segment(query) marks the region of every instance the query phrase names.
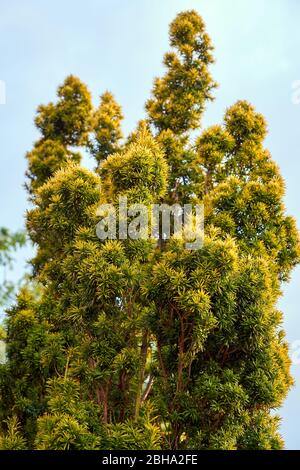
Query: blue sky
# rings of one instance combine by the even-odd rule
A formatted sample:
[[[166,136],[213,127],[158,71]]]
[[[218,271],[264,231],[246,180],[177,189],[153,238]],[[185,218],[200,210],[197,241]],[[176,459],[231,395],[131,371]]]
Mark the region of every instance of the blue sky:
[[[96,104],[99,94],[108,89],[112,91],[122,106],[125,116],[124,132],[131,131],[144,112],[144,103],[150,92],[154,76],[162,73],[161,57],[168,48],[168,25],[178,11],[194,8],[203,16],[215,47],[216,63],[213,67],[213,73],[220,86],[216,93],[216,101],[208,106],[203,123],[204,126],[220,122],[225,109],[239,99],[248,99],[266,118],[269,125],[269,134],[266,142],[286,181],[286,204],[288,212],[300,220],[299,196],[300,156],[299,146],[300,126],[300,106],[292,103],[292,83],[300,79],[300,0],[87,0],[83,1],[73,0],[0,0],[0,79],[6,84],[6,104],[0,104],[0,224],[15,230],[23,226],[27,202],[23,187],[26,164],[24,156],[39,136],[32,123],[37,105],[55,99],[56,88],[70,72],[78,76],[89,86]],[[300,434],[297,429],[300,418],[300,364],[294,364],[292,370],[296,383],[280,413],[283,418],[282,430],[288,449],[300,449]],[[300,339],[299,296],[300,268],[294,271],[290,284],[284,287],[284,297],[279,304],[285,314],[285,326],[290,344]],[[18,264],[12,276],[16,277],[22,273],[25,259],[31,254],[28,248],[18,255]]]

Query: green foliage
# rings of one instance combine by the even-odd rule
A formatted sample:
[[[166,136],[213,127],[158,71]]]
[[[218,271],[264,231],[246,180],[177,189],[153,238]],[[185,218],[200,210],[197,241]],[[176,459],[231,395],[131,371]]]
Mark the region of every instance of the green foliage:
[[[20,431],[20,425],[17,420],[15,416],[13,416],[6,421],[7,430],[5,434],[0,434],[0,450],[26,450],[27,446],[26,442],[22,435]]]
[[[121,122],[123,118],[121,108],[115,100],[113,95],[109,92],[105,92],[100,98],[100,106],[94,111],[92,124],[93,134],[93,139],[90,139],[89,145],[91,153],[99,163],[110,155],[119,150],[121,140],[123,136],[121,128]]]
[[[166,74],[155,81],[152,96],[146,103],[147,116],[121,146],[121,109],[110,92],[104,92],[97,109],[93,109],[88,89],[75,77],[69,76],[58,90],[58,101],[38,108],[36,123],[42,135],[28,155],[27,187],[33,207],[27,212],[27,230],[38,251],[33,261],[33,279],[39,287],[38,295],[27,287],[20,291],[15,305],[8,310],[5,329],[0,335],[6,342],[6,362],[0,365],[0,423],[2,448],[67,449],[278,449],[284,445],[278,431],[279,419],[272,414],[283,402],[292,384],[287,344],[282,329],[282,314],[277,307],[283,282],[288,280],[293,267],[299,263],[299,237],[295,222],[286,212],[283,201],[284,183],[277,166],[262,143],[266,135],[266,120],[248,103],[240,100],[226,111],[223,123],[200,131],[201,116],[215,86],[208,68],[213,61],[211,44],[201,17],[194,11],[179,13],[170,26],[170,43],[173,51],[165,55]],[[97,209],[101,203],[112,204],[117,211],[118,196],[126,196],[129,203],[144,203],[149,209],[152,203],[204,203],[206,219],[205,243],[201,249],[188,251],[183,240],[174,237],[163,243],[147,239],[129,240],[99,240],[96,235]],[[80,165],[81,156],[70,146],[84,146],[98,162],[96,172],[89,171]],[[9,261],[7,248],[17,243],[5,232],[0,242],[0,263]],[[197,132],[196,139],[190,138],[193,130]]]
[[[79,79],[74,76],[70,75],[65,80],[63,84],[59,87],[57,92],[58,100],[57,104],[50,103],[47,105],[39,105],[38,112],[35,122],[36,126],[41,132],[44,139],[51,139],[60,141],[63,145],[80,145],[86,143],[91,124],[91,113],[92,109],[90,93],[87,88]]]
[[[6,279],[6,269],[11,268],[14,260],[13,257],[13,253],[20,247],[24,246],[26,242],[26,234],[22,231],[12,233],[7,229],[1,226],[0,231],[0,267],[4,271],[3,280],[0,285],[0,306],[6,305],[9,300],[11,300],[15,290],[15,287],[13,283]]]
[[[27,228],[32,241],[38,244],[39,248],[36,258],[32,261],[34,266],[37,270],[50,259],[53,266],[60,252],[63,257],[66,254],[62,251],[67,242],[73,239],[75,232],[82,226],[92,226],[96,219],[92,217],[99,202],[99,190],[100,180],[96,175],[74,163],[70,162],[56,173],[55,179],[50,179],[38,189],[34,198],[35,208],[30,210],[27,217]],[[93,212],[90,210],[94,208]]]
[[[93,430],[93,414],[97,416],[94,409],[80,397],[80,388],[78,383],[72,380],[65,378],[56,378],[48,382],[46,399],[48,404],[48,411],[37,419],[37,432],[35,440],[35,448],[39,450],[93,450],[100,447],[101,439],[92,431],[96,431],[100,435],[101,428],[99,425]]]
[[[278,450],[282,449],[284,444],[282,439],[278,432],[278,428],[280,423],[280,418],[277,416],[270,416],[265,410],[257,410],[253,415],[251,420],[246,428],[242,438],[238,442],[238,449],[253,450]]]
[[[122,153],[114,154],[107,159],[100,167],[100,173],[102,177],[104,191],[111,197],[114,195],[126,194],[130,202],[151,202],[154,198],[158,199],[164,195],[166,191],[168,168],[162,150],[147,129],[143,128],[138,134],[135,141],[131,142]]]
[[[69,161],[73,161],[75,163],[80,163],[80,154],[69,151],[62,143],[56,140],[42,140],[36,142],[34,149],[30,152],[28,152],[26,156],[28,160],[28,169],[26,173],[30,182],[25,186],[31,194],[34,194],[40,186],[41,186],[58,170]]]
[[[193,10],[180,13],[170,25],[170,43],[175,51],[169,52],[164,56],[164,64],[167,69],[166,75],[162,78],[157,78],[154,83],[153,96],[147,101],[146,106],[150,121],[159,132],[169,129],[177,135],[198,128],[206,100],[212,99],[211,91],[215,86],[208,69],[209,64],[213,62],[211,41],[205,30],[203,19]]]
[[[24,245],[26,240],[24,232],[20,232],[12,233],[7,229],[2,227],[0,230],[0,265],[8,265],[12,262],[12,258],[11,253],[19,247]]]
[[[108,432],[107,449],[112,450],[145,450],[143,449],[152,450],[157,450],[161,449],[161,431],[159,427],[151,422],[145,423],[141,420],[140,422],[128,421],[108,426]]]

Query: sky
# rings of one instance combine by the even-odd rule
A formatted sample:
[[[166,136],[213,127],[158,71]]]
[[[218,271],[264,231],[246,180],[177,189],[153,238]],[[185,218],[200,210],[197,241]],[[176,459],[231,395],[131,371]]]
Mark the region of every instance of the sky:
[[[113,91],[125,114],[124,132],[129,133],[144,115],[144,104],[149,95],[154,77],[163,74],[162,57],[168,48],[168,25],[179,11],[195,8],[203,17],[215,47],[216,62],[211,69],[219,86],[215,102],[208,104],[202,127],[221,122],[225,109],[239,99],[249,100],[267,119],[269,130],[266,145],[279,165],[286,182],[285,200],[288,213],[300,220],[299,196],[300,156],[299,145],[300,131],[300,95],[297,91],[300,79],[300,0],[84,0],[25,0],[0,0],[0,225],[15,230],[23,227],[25,213],[28,204],[23,186],[26,167],[25,155],[38,137],[33,121],[37,106],[55,99],[56,88],[71,73],[77,75],[92,91],[94,104],[105,90]],[[294,271],[290,284],[284,286],[280,307],[284,313],[284,325],[294,361],[292,368],[295,384],[279,413],[282,417],[281,431],[288,449],[300,449],[300,435],[298,428],[300,413],[300,337],[299,297],[300,267]],[[18,254],[16,267],[11,275],[15,280],[22,274],[26,260],[31,256],[31,248],[27,247]]]

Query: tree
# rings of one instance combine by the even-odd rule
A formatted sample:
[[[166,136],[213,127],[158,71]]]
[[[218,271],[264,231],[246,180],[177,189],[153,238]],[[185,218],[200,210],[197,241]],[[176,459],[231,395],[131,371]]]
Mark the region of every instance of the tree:
[[[299,261],[299,238],[294,219],[286,215],[283,201],[284,185],[277,166],[263,145],[266,132],[266,121],[248,102],[239,101],[226,111],[223,123],[200,131],[201,116],[215,86],[208,68],[213,61],[211,43],[202,20],[194,10],[179,14],[170,25],[170,43],[174,50],[165,56],[166,74],[155,82],[151,98],[146,103],[147,117],[121,145],[121,109],[109,92],[103,93],[98,109],[93,110],[87,88],[75,76],[68,77],[59,89],[57,103],[39,107],[36,123],[43,135],[28,155],[27,187],[33,207],[27,214],[27,232],[38,249],[33,264],[33,278],[42,286],[39,296],[23,287],[15,305],[8,310],[6,327],[7,361],[0,369],[2,448],[71,449],[278,449],[284,445],[278,431],[279,418],[271,412],[280,406],[292,384],[287,344],[281,327],[282,315],[277,308],[282,283],[288,281],[291,270]],[[173,236],[168,240],[150,238],[147,231],[136,239],[98,239],[95,227],[101,216],[99,206],[106,203],[106,211],[118,212],[120,196],[131,204],[144,204],[150,217],[152,203],[204,203],[206,222],[204,246],[197,250],[187,250],[184,237]],[[80,155],[73,146],[86,146],[96,159],[97,169],[93,173],[80,165]],[[196,140],[192,140],[192,131],[199,132]]]
[[[24,246],[26,239],[24,232],[20,231],[13,233],[6,228],[2,227],[0,230],[0,267],[3,274],[3,280],[0,285],[0,307],[4,309],[9,303],[13,301],[17,286],[11,281],[7,279],[7,269],[12,268],[14,260],[13,253],[20,247]],[[0,314],[0,365],[6,362],[6,350],[5,345],[6,333],[2,323],[3,321],[3,316],[1,311]],[[8,421],[8,442],[10,442],[10,432],[16,431],[16,436],[18,433],[17,424],[13,421]],[[5,440],[0,444],[0,448],[6,448]],[[13,447],[16,444],[10,443]],[[17,438],[16,442],[19,442]]]
[[[20,231],[13,233],[6,228],[2,227],[0,230],[0,266],[3,270],[3,281],[0,285],[0,306],[6,305],[8,301],[12,299],[12,296],[14,292],[14,287],[13,283],[7,280],[6,275],[6,270],[12,267],[13,261],[13,252],[17,250],[17,248],[24,246],[25,242],[25,232]]]

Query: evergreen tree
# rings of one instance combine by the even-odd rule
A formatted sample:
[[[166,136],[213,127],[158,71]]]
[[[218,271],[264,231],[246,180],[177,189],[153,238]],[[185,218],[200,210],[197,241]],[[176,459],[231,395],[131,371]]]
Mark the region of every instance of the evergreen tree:
[[[283,202],[284,185],[277,166],[263,145],[266,134],[266,121],[248,102],[239,101],[226,111],[223,123],[200,131],[201,117],[214,85],[208,66],[213,62],[211,43],[202,20],[194,10],[179,14],[170,25],[170,43],[174,50],[165,56],[166,74],[155,81],[152,95],[146,105],[148,116],[121,146],[121,109],[109,92],[102,94],[98,109],[93,109],[89,91],[76,77],[70,76],[58,90],[58,101],[38,108],[36,124],[43,135],[28,155],[27,187],[33,207],[27,213],[27,232],[38,249],[33,264],[33,278],[40,286],[38,292],[27,287],[22,289],[14,306],[8,310],[6,324],[7,362],[0,367],[1,419],[0,446],[5,449],[194,449],[279,449],[284,445],[278,432],[279,418],[271,413],[281,405],[292,383],[287,345],[282,328],[282,314],[277,307],[283,282],[288,280],[292,269],[299,261],[299,238],[294,219],[287,216]],[[144,204],[151,219],[151,203],[204,203],[206,221],[204,246],[198,250],[187,250],[184,238],[177,237],[157,242],[142,231],[137,239],[105,239],[98,239],[96,231],[100,204],[111,204],[106,210],[118,213],[119,197],[127,198],[128,204]],[[96,173],[80,166],[79,145],[88,148],[97,161]],[[199,133],[194,142],[191,131]]]

